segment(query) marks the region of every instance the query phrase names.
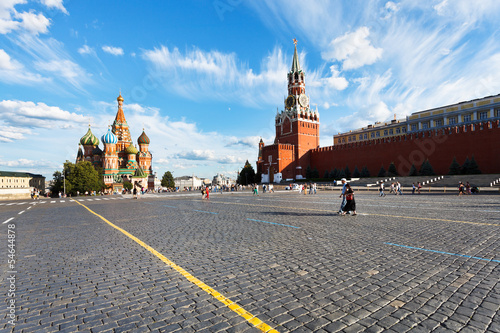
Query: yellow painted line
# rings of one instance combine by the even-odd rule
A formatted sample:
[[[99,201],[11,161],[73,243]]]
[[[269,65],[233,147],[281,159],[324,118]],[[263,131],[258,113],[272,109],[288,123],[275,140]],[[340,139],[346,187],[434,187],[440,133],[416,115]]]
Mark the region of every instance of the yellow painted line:
[[[425,220],[446,222],[459,223],[478,225],[483,225],[500,227],[500,224],[463,221],[455,220],[434,218],[428,217],[421,217],[403,216],[391,215],[368,213],[361,213],[364,215],[388,217],[406,219],[410,219]],[[224,202],[212,201],[211,203],[225,204],[230,205],[238,205],[260,207],[275,208],[289,210],[305,210],[319,212],[328,212],[332,213],[331,210],[318,209],[312,208],[296,207],[292,206],[288,207],[281,206],[265,205],[250,204],[240,203]]]
[[[73,201],[87,209],[87,210],[101,219],[112,227],[118,230],[153,254],[158,258],[183,276],[189,281],[197,286],[221,302],[233,311],[245,319],[249,323],[263,332],[275,333],[279,333],[279,332],[263,322],[263,321],[256,317],[228,298],[224,296],[198,279],[170,260],[150,246],[128,232],[112,223],[83,204],[73,199],[70,199]]]

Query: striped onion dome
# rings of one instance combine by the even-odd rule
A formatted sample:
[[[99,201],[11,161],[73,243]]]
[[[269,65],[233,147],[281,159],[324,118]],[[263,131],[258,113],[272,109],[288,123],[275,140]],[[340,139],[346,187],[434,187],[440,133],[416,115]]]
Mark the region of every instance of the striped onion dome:
[[[141,135],[140,136],[137,141],[139,145],[140,144],[150,144],[150,140],[149,138],[144,131],[144,128],[143,131]]]
[[[85,146],[87,145],[95,146],[99,145],[99,141],[97,137],[91,132],[90,125],[89,128],[86,134],[80,139],[80,143]]]
[[[134,145],[130,144],[125,150],[126,153],[129,154],[137,154],[139,152],[137,148]]]
[[[106,134],[102,136],[101,141],[102,139],[103,144],[117,144],[118,140],[117,136],[113,133],[112,134],[111,128],[108,127],[108,130]]]

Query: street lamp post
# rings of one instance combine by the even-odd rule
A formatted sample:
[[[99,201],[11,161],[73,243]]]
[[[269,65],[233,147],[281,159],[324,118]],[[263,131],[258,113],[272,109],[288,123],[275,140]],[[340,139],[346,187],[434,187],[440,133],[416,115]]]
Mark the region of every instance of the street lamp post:
[[[67,193],[66,192],[65,181],[65,171],[63,168],[63,181],[64,187],[63,194]]]

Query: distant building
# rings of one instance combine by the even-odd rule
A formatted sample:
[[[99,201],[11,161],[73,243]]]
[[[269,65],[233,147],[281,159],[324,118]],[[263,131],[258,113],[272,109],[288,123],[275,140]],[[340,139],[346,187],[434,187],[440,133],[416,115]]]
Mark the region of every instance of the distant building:
[[[174,178],[175,186],[176,187],[180,189],[181,191],[185,188],[190,189],[188,188],[194,189],[198,188],[204,185],[204,180],[195,176],[181,176],[183,177],[178,177]]]
[[[105,184],[113,191],[121,191],[123,188],[123,182],[130,182],[141,187],[152,189],[154,188],[154,176],[152,170],[152,155],[149,149],[150,140],[144,130],[137,140],[139,148],[133,144],[128,125],[123,110],[123,98],[120,94],[117,99],[118,103],[118,110],[113,124],[101,138],[104,147],[104,151],[99,148],[99,139],[91,132],[90,125],[87,132],[80,140],[80,145],[77,156],[76,162],[83,161],[88,161],[92,163],[96,169],[102,169],[102,176]],[[84,146],[83,152],[81,146]]]
[[[0,200],[25,199],[30,198],[31,192],[35,188],[40,191],[41,195],[45,193],[45,179],[42,175],[22,172],[0,171]]]
[[[235,184],[235,180],[222,174],[217,173],[216,176],[213,177],[212,184],[214,187],[215,185],[222,186],[230,186],[234,184]]]

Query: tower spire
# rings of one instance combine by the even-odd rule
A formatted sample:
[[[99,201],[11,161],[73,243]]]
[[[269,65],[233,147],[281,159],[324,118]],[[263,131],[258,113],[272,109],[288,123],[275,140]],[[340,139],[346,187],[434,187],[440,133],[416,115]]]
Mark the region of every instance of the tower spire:
[[[291,72],[297,72],[301,71],[299,63],[297,49],[296,44],[297,46],[297,41],[294,37],[293,42],[295,46],[294,54],[293,59]]]

